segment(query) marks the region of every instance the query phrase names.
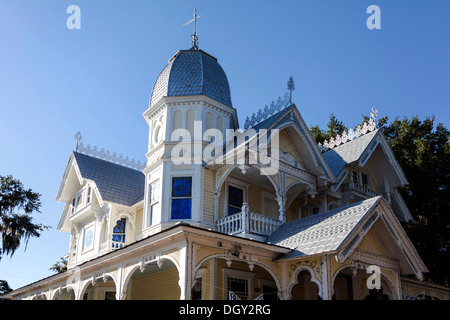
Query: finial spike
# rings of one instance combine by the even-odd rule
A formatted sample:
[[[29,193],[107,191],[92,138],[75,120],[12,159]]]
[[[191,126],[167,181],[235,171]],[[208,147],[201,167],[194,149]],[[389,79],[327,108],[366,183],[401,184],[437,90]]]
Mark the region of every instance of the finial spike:
[[[76,150],[74,151],[78,152],[78,147],[79,141],[83,140],[82,139],[82,137],[80,131],[78,131],[74,137],[76,140]]]
[[[196,6],[194,9],[194,18],[187,22],[188,23],[183,24],[184,27],[192,22],[194,22],[194,32],[191,37],[192,39],[192,41],[191,48],[196,49],[198,49],[198,37],[196,31],[197,18],[198,20],[200,17],[200,15],[197,15],[196,10]]]

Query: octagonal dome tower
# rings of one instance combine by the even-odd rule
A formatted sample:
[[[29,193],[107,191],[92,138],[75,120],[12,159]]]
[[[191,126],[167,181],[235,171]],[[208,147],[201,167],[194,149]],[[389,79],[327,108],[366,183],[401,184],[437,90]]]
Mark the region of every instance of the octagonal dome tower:
[[[169,61],[158,77],[154,85],[150,101],[150,107],[156,104],[163,97],[204,95],[219,102],[224,105],[230,107],[232,106],[230,88],[226,74],[216,58],[201,50],[194,46],[191,49],[178,51]]]

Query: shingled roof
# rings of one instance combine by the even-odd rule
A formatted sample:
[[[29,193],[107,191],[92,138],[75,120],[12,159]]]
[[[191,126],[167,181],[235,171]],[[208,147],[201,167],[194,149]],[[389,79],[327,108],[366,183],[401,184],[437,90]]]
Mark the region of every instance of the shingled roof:
[[[130,206],[142,200],[144,196],[145,178],[144,174],[140,171],[107,161],[83,154],[74,151],[74,155],[81,174],[83,178],[91,180],[95,182],[103,200],[125,205]]]
[[[358,161],[361,156],[379,130],[379,129],[373,131],[359,137],[327,151],[323,155],[334,175],[337,177],[343,168],[348,164]]]
[[[370,210],[377,204],[381,197],[379,196],[329,211],[285,223],[272,234],[268,237],[267,242],[292,249],[284,258],[291,258],[339,250],[341,245],[351,232]]]

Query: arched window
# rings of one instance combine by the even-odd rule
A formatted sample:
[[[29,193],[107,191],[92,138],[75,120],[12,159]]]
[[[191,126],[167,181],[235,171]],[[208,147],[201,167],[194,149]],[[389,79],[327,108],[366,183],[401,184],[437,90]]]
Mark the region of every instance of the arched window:
[[[210,129],[214,127],[214,118],[212,113],[211,112],[207,112],[206,121],[206,128],[205,128],[206,130]]]
[[[173,128],[174,130],[183,128],[182,127],[182,111],[180,110],[176,110],[173,115]]]
[[[224,123],[223,118],[219,116],[218,118],[217,116],[217,129],[221,131],[222,132],[222,136],[225,136],[224,127]]]
[[[188,110],[186,116],[186,128],[189,132],[191,137],[192,140],[194,136],[194,127],[195,115],[195,111],[193,110]]]

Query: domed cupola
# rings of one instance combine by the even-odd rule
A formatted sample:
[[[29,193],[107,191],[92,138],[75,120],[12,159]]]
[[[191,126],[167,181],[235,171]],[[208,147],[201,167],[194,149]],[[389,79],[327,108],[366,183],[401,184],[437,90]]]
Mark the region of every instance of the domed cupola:
[[[198,47],[193,45],[190,50],[180,50],[169,60],[167,65],[162,71],[158,77],[154,85],[150,101],[150,107],[157,103],[162,97],[204,95],[232,108],[230,89],[227,77],[224,71],[218,62],[216,58],[203,51],[198,49]]]

